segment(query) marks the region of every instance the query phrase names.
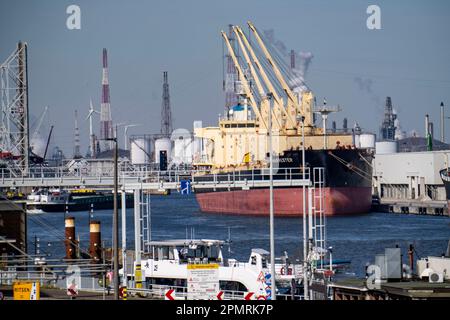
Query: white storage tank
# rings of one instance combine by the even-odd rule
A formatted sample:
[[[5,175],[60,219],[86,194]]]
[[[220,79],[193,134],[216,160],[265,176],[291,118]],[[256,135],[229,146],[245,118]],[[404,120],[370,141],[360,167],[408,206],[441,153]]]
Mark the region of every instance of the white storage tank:
[[[171,140],[168,138],[160,138],[155,141],[155,161],[156,163],[160,163],[160,151],[166,151],[167,153],[167,161],[170,162],[171,158],[172,147]]]
[[[354,144],[356,148],[360,148],[360,136],[359,134],[355,134],[354,137]]]
[[[360,135],[359,140],[360,148],[371,148],[371,149],[375,148],[376,135],[374,134],[369,133],[365,133]]]
[[[180,136],[174,140],[174,147],[172,159],[175,164],[188,164],[192,163],[193,153],[193,145],[192,138],[190,137],[186,137]]]
[[[131,141],[131,150],[130,152],[131,162],[133,165],[137,165],[146,164],[150,163],[150,142],[148,139],[142,138],[136,138]]]
[[[398,151],[398,142],[396,141],[383,141],[379,142],[376,142],[376,154],[388,154],[397,153]]]

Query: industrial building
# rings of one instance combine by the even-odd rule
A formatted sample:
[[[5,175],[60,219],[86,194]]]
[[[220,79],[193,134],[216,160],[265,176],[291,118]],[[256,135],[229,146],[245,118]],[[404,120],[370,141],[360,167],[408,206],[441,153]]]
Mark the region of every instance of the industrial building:
[[[14,255],[21,255],[25,252],[27,252],[27,221],[26,216],[25,203],[14,203],[10,201],[1,200],[0,203],[0,260],[7,256]]]
[[[392,152],[388,153],[380,152],[378,149],[373,162],[373,193],[379,197],[382,204],[397,204],[401,207],[405,207],[411,208],[413,203],[417,208],[413,210],[426,210],[422,213],[439,213],[434,209],[446,207],[446,194],[443,182],[439,174],[440,170],[447,167],[450,153],[450,150],[440,151],[408,152]],[[397,142],[392,142],[393,146]],[[380,147],[379,142],[376,147]]]

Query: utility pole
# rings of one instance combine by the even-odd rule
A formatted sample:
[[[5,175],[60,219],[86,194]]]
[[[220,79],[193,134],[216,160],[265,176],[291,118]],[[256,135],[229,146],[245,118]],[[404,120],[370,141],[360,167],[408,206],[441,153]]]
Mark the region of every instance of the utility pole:
[[[122,285],[127,288],[127,278],[126,257],[126,191],[125,184],[124,182],[122,188],[121,201],[121,205],[122,215],[121,219],[122,241],[122,254],[123,274]]]
[[[114,299],[119,301],[119,274],[118,239],[119,235],[118,224],[118,198],[117,200],[118,192],[118,143],[117,136],[113,138],[115,144],[114,149],[114,208],[113,223],[114,227],[113,240],[113,250],[114,260],[113,264],[114,270],[113,269],[114,281]]]
[[[274,233],[274,214],[273,177],[273,167],[272,144],[272,117],[271,115],[273,94],[268,92],[267,97],[269,101],[269,112],[268,123],[269,135],[268,148],[269,152],[270,178],[270,246],[271,268],[271,299],[276,301],[276,295],[275,272],[275,256]]]
[[[303,261],[303,272],[304,294],[304,299],[309,301],[309,293],[308,272],[308,264],[307,257],[308,253],[307,230],[306,207],[306,188],[303,182],[302,192],[303,216]],[[305,143],[304,126],[304,122],[305,118],[303,115],[300,120],[301,121],[302,143],[302,177],[304,181],[305,179],[306,168],[305,165],[306,161],[305,160]]]

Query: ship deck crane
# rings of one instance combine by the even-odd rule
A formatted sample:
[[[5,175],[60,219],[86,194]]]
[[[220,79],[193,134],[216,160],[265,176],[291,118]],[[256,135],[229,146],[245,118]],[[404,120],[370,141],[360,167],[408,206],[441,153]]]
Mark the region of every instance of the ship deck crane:
[[[263,124],[264,129],[268,129],[267,123],[262,117],[260,112],[257,106],[256,100],[251,90],[247,80],[244,75],[243,71],[237,59],[234,51],[229,41],[228,37],[224,31],[221,31],[222,36],[224,39],[229,52],[235,65],[238,75],[239,79],[242,79],[242,85],[245,93],[247,97],[250,101],[251,107],[255,114],[257,119]]]
[[[305,112],[305,110],[302,111],[299,106],[298,102],[294,94],[288,85],[281,72],[273,59],[255,27],[249,20],[248,24],[265,56],[273,71],[276,77],[280,83],[288,98],[287,110],[287,114],[288,121],[292,129],[296,129],[296,125],[293,119],[296,115],[298,113],[305,117],[305,126],[312,126],[312,116],[310,112]]]
[[[262,67],[251,46],[240,27],[236,26],[233,29],[237,37],[236,37],[249,66],[250,69],[257,85],[259,91],[258,83],[261,87],[261,90],[265,97],[264,91],[262,87],[252,63],[251,63],[246,51],[246,48],[251,56],[253,62],[257,68],[262,77],[264,82],[268,89],[273,95],[274,100],[277,111],[276,115],[274,109],[272,115],[273,115],[272,119],[276,119],[278,124],[279,128],[283,128],[279,122],[281,110],[287,115],[287,112],[283,104],[283,99],[279,97],[274,87],[270,81],[266,73]],[[245,43],[245,48],[243,44],[243,43]],[[262,103],[262,109],[264,106]]]
[[[236,38],[240,46],[248,67],[251,73],[257,87],[258,93],[261,98],[261,102],[260,109],[262,116],[265,121],[268,121],[269,103],[266,94],[257,74],[251,62],[245,47],[243,45],[242,41],[239,36],[236,30],[236,28],[234,25],[233,30],[236,35]],[[272,119],[275,119],[276,123],[275,127],[272,122],[272,129],[278,130],[282,128],[280,121],[280,117],[276,114],[275,110],[272,110]]]

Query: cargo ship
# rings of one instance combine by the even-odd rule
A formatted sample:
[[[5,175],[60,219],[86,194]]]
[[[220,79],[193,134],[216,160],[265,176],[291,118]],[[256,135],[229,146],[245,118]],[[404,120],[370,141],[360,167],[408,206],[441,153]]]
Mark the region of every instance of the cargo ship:
[[[365,149],[305,150],[306,167],[313,173],[313,168],[324,168],[324,183],[322,191],[324,196],[323,210],[327,216],[367,213],[370,209],[372,200],[371,178],[366,173],[371,171],[370,161],[372,156],[366,149]],[[269,189],[265,187],[249,187],[246,191],[238,188],[225,191],[214,191],[213,188],[196,190],[195,194],[201,210],[205,212],[256,215],[269,215]],[[274,187],[274,213],[278,216],[300,216],[303,211],[303,187]],[[285,179],[301,179],[302,152],[298,150],[293,151],[289,150],[280,156],[280,164],[274,175],[274,180]],[[242,170],[238,173],[242,177],[253,177],[257,179],[267,179],[268,175],[261,175],[262,169]],[[194,178],[198,181],[206,181],[212,179],[212,175],[205,175]],[[224,181],[228,175],[223,175]]]
[[[231,25],[229,34],[222,33],[229,54],[230,70],[235,70],[236,74],[227,75],[227,80],[233,81],[225,86],[235,88],[237,104],[226,109],[225,116],[219,117],[219,124],[215,127],[198,127],[194,129],[195,136],[200,145],[204,146],[199,153],[198,160],[194,159],[194,166],[203,172],[194,176],[195,181],[214,181],[245,176],[250,179],[268,179],[268,175],[261,175],[269,166],[268,156],[270,151],[280,159],[274,179],[295,179],[301,176],[303,143],[305,150],[305,163],[310,172],[315,168],[324,168],[323,190],[324,200],[322,209],[327,216],[366,213],[370,211],[372,199],[372,161],[375,142],[375,135],[356,130],[348,130],[345,119],[343,129],[327,129],[326,123],[329,113],[341,111],[340,106],[328,106],[325,100],[322,106],[317,106],[314,94],[303,82],[299,84],[291,81],[292,75],[283,76],[283,72],[290,68],[279,68],[280,59],[273,59],[271,51],[253,24],[249,23],[249,27],[256,41],[250,42],[240,27]],[[269,186],[240,188],[194,188],[195,195],[202,212],[228,214],[265,215],[269,214]],[[303,188],[298,186],[276,186],[274,190],[274,214],[280,216],[298,216],[303,214]],[[322,126],[316,126],[316,115],[322,118]],[[237,59],[237,44],[241,58]],[[265,68],[260,62],[265,59]]]
[[[68,191],[59,189],[44,189],[34,192],[27,197],[27,212],[31,213],[42,212],[64,212],[97,210],[108,209],[113,209],[114,201],[114,197],[112,193],[104,193],[89,189],[77,189]],[[134,195],[126,193],[126,204],[127,208],[134,206]],[[121,205],[121,200],[119,197],[118,202],[119,208]]]

